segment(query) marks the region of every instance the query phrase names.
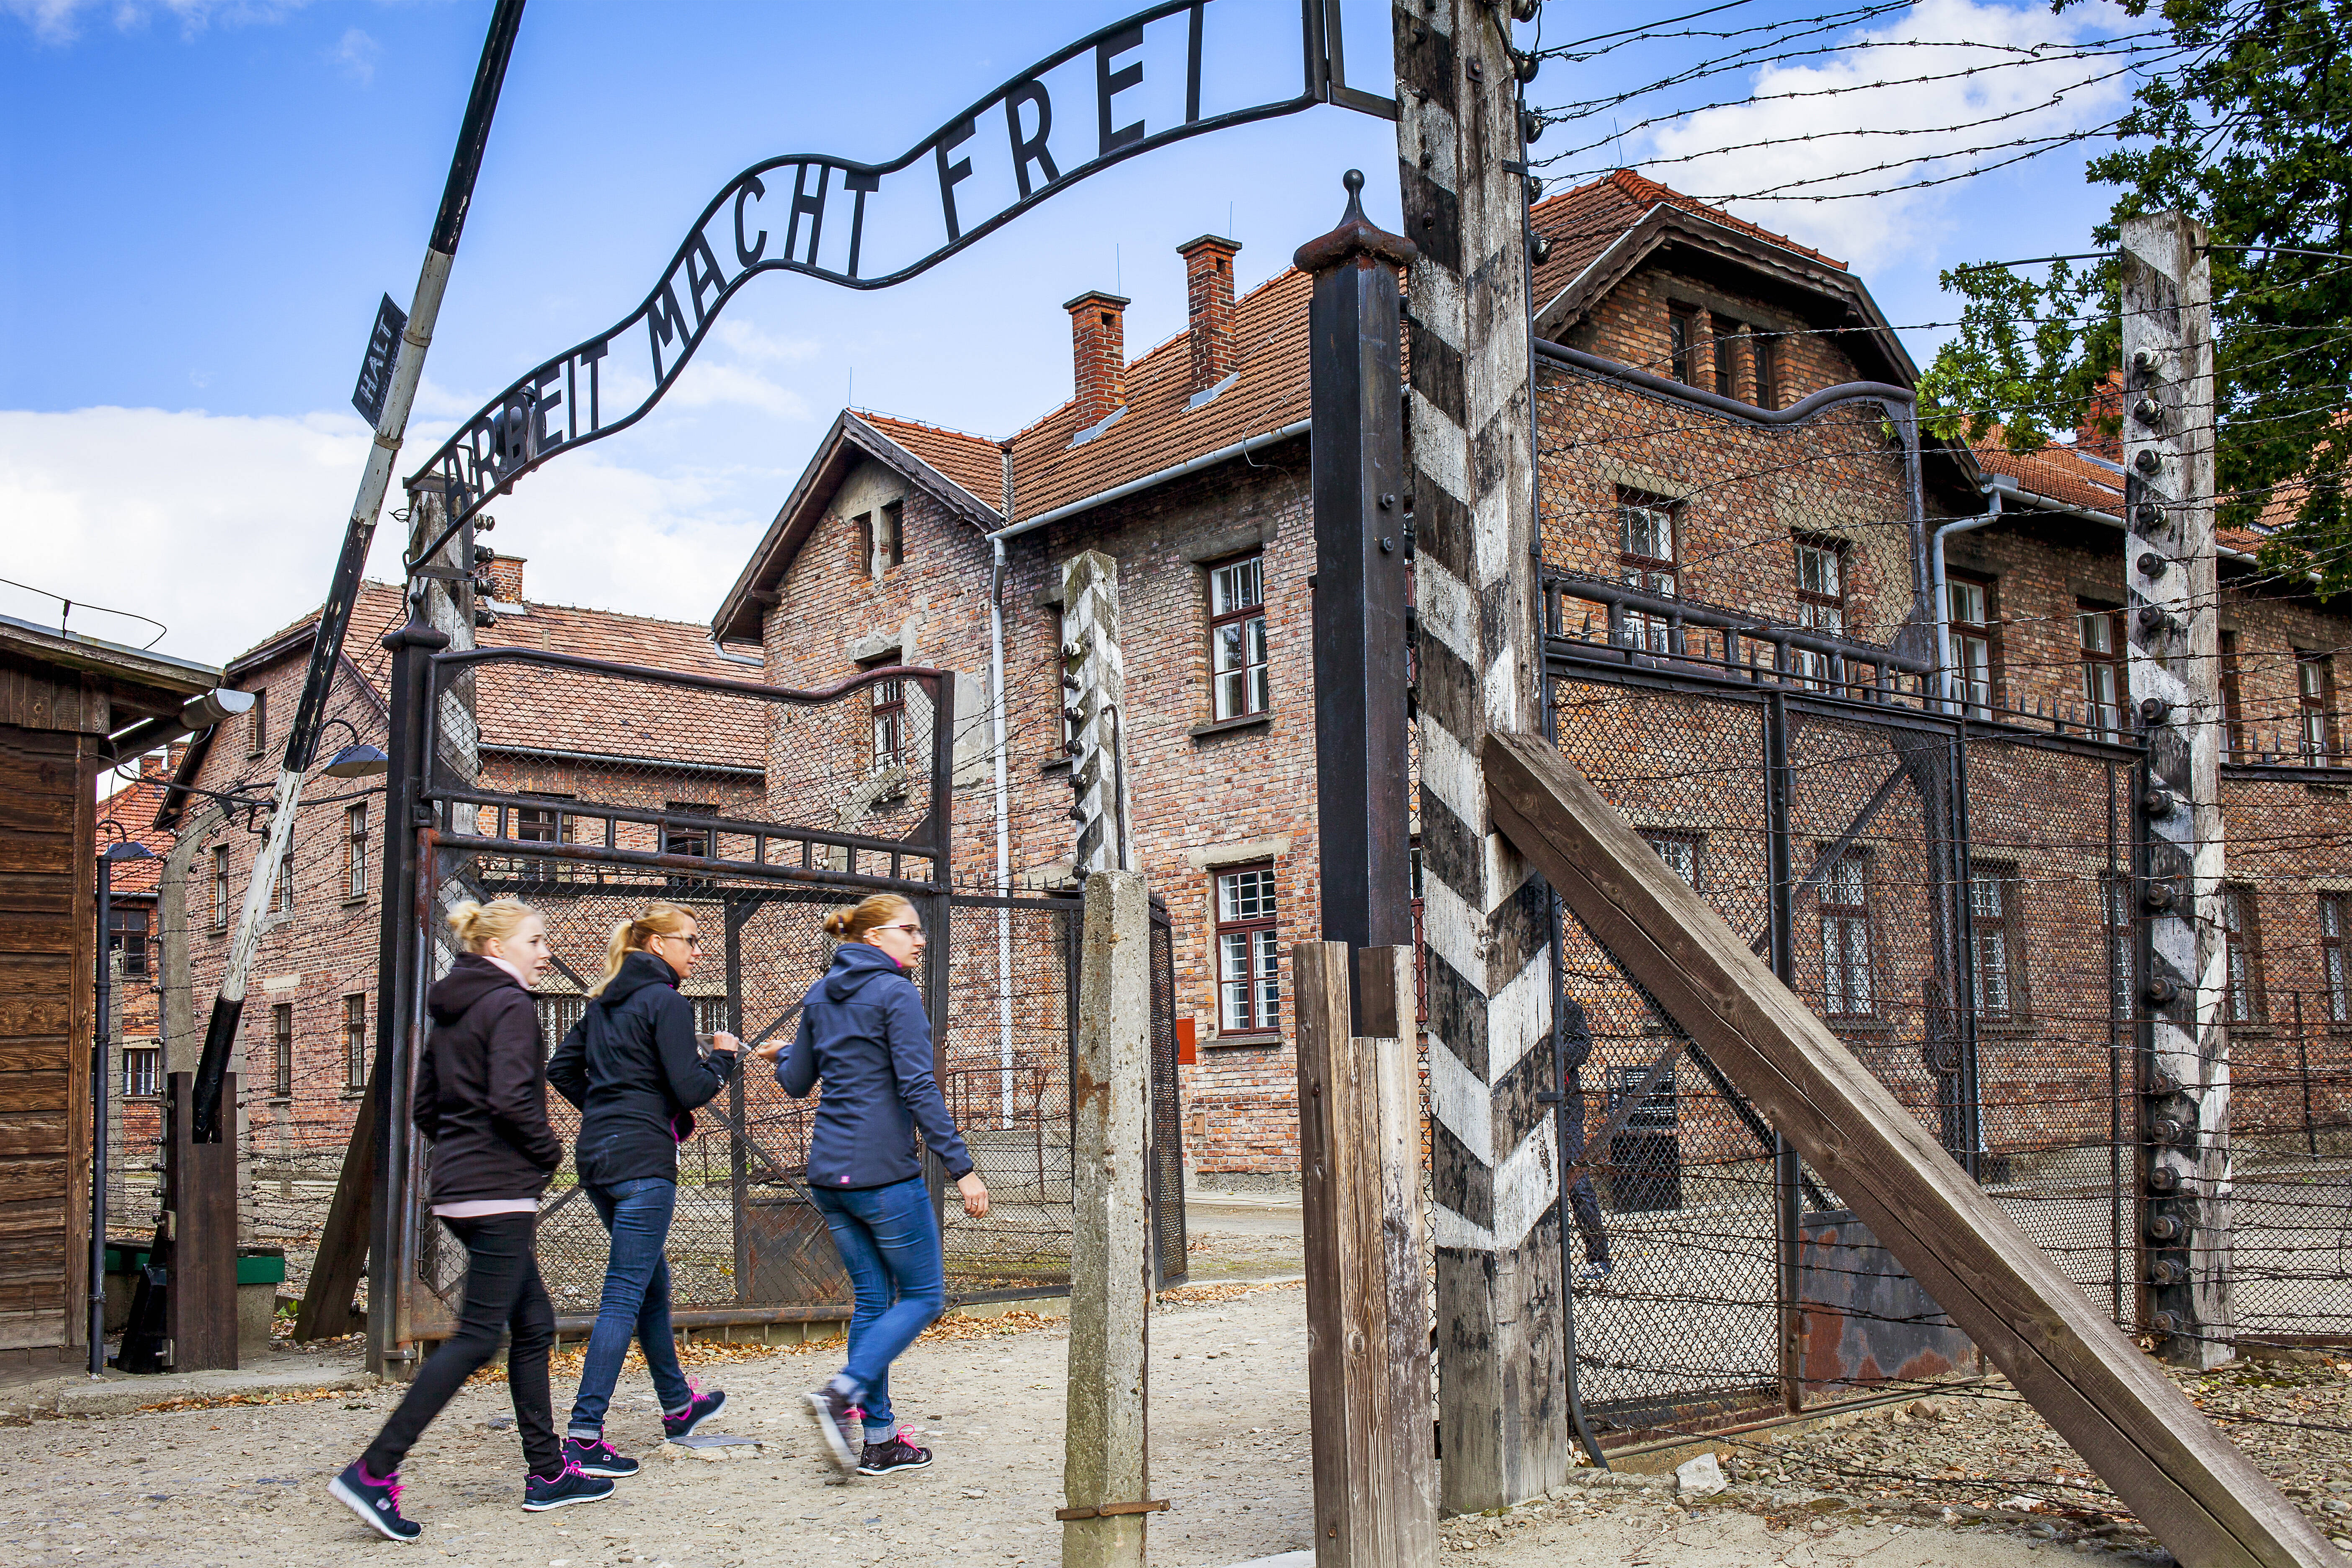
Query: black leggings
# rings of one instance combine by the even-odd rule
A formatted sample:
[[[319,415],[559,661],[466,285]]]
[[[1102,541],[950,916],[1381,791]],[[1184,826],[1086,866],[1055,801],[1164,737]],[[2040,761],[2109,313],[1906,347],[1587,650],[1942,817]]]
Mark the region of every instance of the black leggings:
[[[471,1375],[493,1359],[504,1333],[511,1331],[507,1375],[522,1447],[530,1474],[550,1478],[561,1471],[562,1459],[551,1416],[548,1363],[554,1337],[554,1313],[536,1264],[533,1247],[535,1215],[515,1214],[443,1221],[467,1247],[467,1263],[457,1332],[433,1353],[362,1459],[369,1474],[382,1479],[395,1470],[425,1429]]]

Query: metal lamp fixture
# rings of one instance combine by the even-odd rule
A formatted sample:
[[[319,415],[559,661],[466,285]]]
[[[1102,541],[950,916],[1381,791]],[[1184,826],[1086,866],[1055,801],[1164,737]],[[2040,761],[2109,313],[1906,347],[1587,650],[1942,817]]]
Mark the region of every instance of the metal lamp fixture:
[[[382,776],[388,771],[389,761],[387,753],[378,747],[362,741],[347,720],[330,718],[320,726],[340,725],[352,733],[353,742],[339,751],[322,770],[325,775],[337,778],[351,778]]]

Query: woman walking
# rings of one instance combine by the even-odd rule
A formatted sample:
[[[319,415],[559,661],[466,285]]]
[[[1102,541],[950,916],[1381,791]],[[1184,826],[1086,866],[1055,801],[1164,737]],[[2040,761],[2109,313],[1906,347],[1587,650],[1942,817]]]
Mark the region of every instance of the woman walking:
[[[896,895],[880,894],[827,916],[824,930],[839,942],[826,974],[807,994],[797,1032],[775,1068],[777,1081],[793,1098],[804,1098],[822,1082],[807,1168],[810,1196],[828,1225],[855,1288],[847,1364],[807,1400],[835,1467],[868,1476],[927,1467],[932,1452],[908,1443],[892,1415],[888,1387],[889,1364],[945,1309],[942,1240],[916,1151],[916,1128],[957,1183],[966,1214],[985,1216],[990,1200],[936,1085],[933,1045],[922,997],[907,973],[927,942],[912,905]]]
[[[398,1468],[425,1428],[510,1332],[508,1381],[528,1471],[522,1507],[536,1511],[606,1498],[614,1486],[565,1463],[552,1427],[549,1373],[555,1317],[534,1258],[533,1237],[538,1201],[563,1152],[547,1120],[540,1030],[530,989],[551,959],[543,922],[530,906],[508,897],[487,904],[462,902],[446,918],[466,952],[426,994],[432,1027],[417,1074],[412,1119],[432,1145],[431,1207],[465,1247],[467,1258],[457,1331],[431,1355],[375,1439],[330,1486],[331,1492],[387,1539],[413,1542],[423,1528],[401,1515]]]
[[[677,990],[698,963],[700,942],[696,917],[674,904],[656,901],[612,928],[604,976],[548,1066],[548,1081],[582,1112],[574,1164],[583,1191],[611,1236],[608,1267],[563,1447],[565,1458],[593,1478],[634,1476],[640,1465],[604,1440],[604,1417],[632,1336],[637,1340],[658,1397],[666,1439],[689,1436],[724,1404],[723,1391],[700,1392],[683,1373],[673,1338],[666,1243],[677,1201],[677,1149],[695,1125],[691,1112],[715,1097],[731,1078],[740,1041],[720,1032],[707,1059],[698,1047],[691,1005]]]

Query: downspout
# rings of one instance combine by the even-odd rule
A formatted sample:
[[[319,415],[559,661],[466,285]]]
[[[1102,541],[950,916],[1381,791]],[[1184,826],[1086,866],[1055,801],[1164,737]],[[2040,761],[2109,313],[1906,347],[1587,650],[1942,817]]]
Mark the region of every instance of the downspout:
[[[1004,638],[1003,597],[1006,578],[1006,553],[1002,535],[992,536],[992,560],[990,611],[992,699],[991,702],[995,823],[996,892],[1000,901],[1011,896]],[[1000,1105],[1003,1125],[1010,1127],[1013,1115],[1013,1079],[1010,908],[1001,901],[996,909],[1000,1053]]]

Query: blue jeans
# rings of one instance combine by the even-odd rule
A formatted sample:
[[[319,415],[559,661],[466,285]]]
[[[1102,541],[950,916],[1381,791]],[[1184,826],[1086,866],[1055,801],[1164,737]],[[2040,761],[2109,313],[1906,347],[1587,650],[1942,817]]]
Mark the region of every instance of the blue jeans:
[[[890,1363],[945,1310],[942,1243],[927,1185],[919,1176],[878,1188],[845,1190],[812,1187],[809,1197],[824,1217],[855,1288],[845,1376],[858,1388],[856,1402],[864,1409],[866,1441],[886,1441],[897,1428],[887,1392]]]
[[[663,1412],[684,1410],[693,1396],[677,1358],[670,1315],[670,1278],[664,1249],[676,1203],[676,1183],[659,1178],[640,1178],[604,1186],[586,1184],[583,1191],[612,1237],[597,1320],[585,1355],[582,1379],[568,1426],[569,1436],[590,1441],[601,1436],[606,1413],[633,1333],[643,1352]]]

